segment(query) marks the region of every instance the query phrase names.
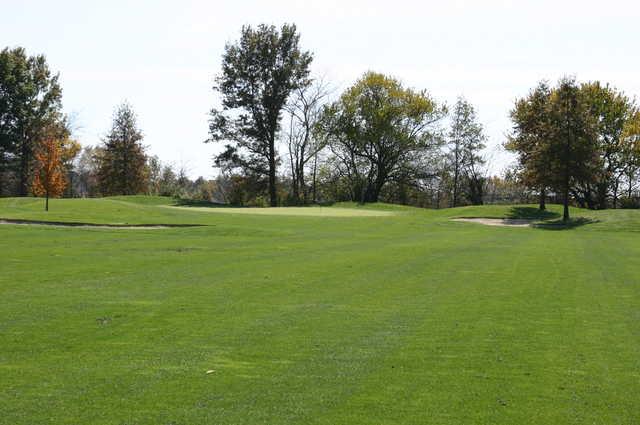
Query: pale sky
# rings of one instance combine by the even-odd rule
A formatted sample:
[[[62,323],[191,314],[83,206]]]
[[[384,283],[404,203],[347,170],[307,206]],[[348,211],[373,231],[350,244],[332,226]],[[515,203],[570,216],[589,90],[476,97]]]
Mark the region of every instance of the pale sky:
[[[634,96],[640,95],[640,3],[633,1],[501,1],[497,0],[473,1],[359,1],[341,0],[305,1],[190,1],[64,1],[0,0],[0,47],[24,46],[30,54],[45,53],[52,70],[60,72],[65,112],[74,114],[78,140],[84,145],[97,145],[109,127],[114,107],[126,99],[136,110],[149,152],[178,167],[183,165],[192,177],[216,175],[211,162],[216,147],[206,143],[208,112],[218,101],[212,89],[214,76],[218,73],[225,42],[237,39],[243,24],[296,22],[301,35],[301,45],[314,53],[313,73],[323,76],[341,91],[368,70],[391,74],[413,88],[428,90],[437,100],[451,104],[461,94],[476,106],[489,139],[490,169],[500,171],[510,157],[498,151],[510,126],[508,114],[515,98],[524,95],[541,79],[555,80],[564,75],[575,75],[580,80],[602,80]]]

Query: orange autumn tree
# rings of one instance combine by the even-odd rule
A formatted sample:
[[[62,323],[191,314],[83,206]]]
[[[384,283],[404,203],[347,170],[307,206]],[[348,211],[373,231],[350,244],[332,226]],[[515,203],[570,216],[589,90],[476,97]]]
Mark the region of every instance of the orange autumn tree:
[[[62,144],[55,138],[48,136],[40,145],[35,153],[35,173],[32,185],[33,193],[37,196],[45,196],[45,211],[48,211],[49,197],[58,197],[62,195],[66,185],[66,181],[62,157]]]

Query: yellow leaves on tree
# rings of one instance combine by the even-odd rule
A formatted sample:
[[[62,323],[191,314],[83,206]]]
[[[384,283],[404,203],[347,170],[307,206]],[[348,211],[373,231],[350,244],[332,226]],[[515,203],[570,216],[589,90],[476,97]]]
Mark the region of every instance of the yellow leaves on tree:
[[[36,160],[35,173],[32,185],[33,193],[38,196],[45,196],[46,200],[45,206],[45,210],[48,211],[48,203],[49,197],[59,197],[63,192],[66,186],[66,180],[62,157],[62,143],[58,140],[54,138],[46,138],[39,146],[34,155]]]

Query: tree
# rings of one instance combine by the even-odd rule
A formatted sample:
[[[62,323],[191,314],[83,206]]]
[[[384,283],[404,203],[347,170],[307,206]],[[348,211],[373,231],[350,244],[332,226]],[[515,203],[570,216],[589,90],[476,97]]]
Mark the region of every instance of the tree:
[[[98,194],[98,172],[100,164],[98,159],[102,157],[102,148],[99,147],[85,146],[74,160],[73,163],[75,178],[72,182],[74,186],[73,192],[78,196],[82,197],[95,196]]]
[[[293,98],[286,107],[289,124],[284,136],[288,149],[291,173],[292,191],[292,198],[297,202],[307,203],[308,193],[305,181],[305,168],[310,160],[314,159],[314,171],[317,165],[317,155],[324,147],[323,139],[315,137],[315,131],[321,116],[324,106],[324,102],[329,94],[328,86],[320,79],[307,87],[302,87],[296,90]]]
[[[574,78],[565,78],[559,81],[557,88],[552,93],[549,106],[550,135],[546,148],[546,154],[549,160],[548,166],[551,172],[553,184],[561,192],[563,199],[563,221],[567,222],[569,218],[569,197],[572,186],[579,182],[589,182],[595,180],[597,154],[596,127],[588,107],[588,100],[581,91]]]
[[[552,91],[547,82],[543,81],[531,91],[527,97],[517,100],[514,108],[510,114],[513,125],[513,130],[505,146],[507,150],[517,153],[520,179],[527,187],[536,188],[539,192],[539,210],[546,210],[545,200],[546,191],[551,185],[551,178],[550,171],[547,165],[548,161],[546,147],[551,130],[547,111],[551,97]]]
[[[526,185],[540,188],[542,210],[545,188],[552,188],[561,194],[564,206],[563,221],[569,221],[569,210],[570,192],[580,185],[591,184],[596,181],[599,164],[599,152],[597,118],[590,107],[590,99],[576,82],[574,78],[562,78],[552,90],[544,81],[525,98],[518,100],[511,116],[515,129],[506,147],[518,154],[522,180]]]
[[[291,93],[308,85],[309,66],[313,56],[299,47],[299,36],[294,25],[283,25],[279,32],[274,26],[261,25],[254,29],[250,26],[243,26],[240,41],[226,45],[223,57],[222,73],[216,78],[217,86],[213,88],[222,95],[222,110],[212,109],[209,126],[210,134],[209,142],[226,142],[224,151],[216,157],[216,165],[229,169],[238,168],[256,175],[266,175],[268,179],[270,206],[277,206],[276,179],[278,156],[275,146],[276,136],[280,125],[281,113]]]
[[[625,123],[622,135],[622,141],[623,150],[622,155],[623,173],[627,184],[626,195],[629,200],[633,195],[633,191],[637,184],[640,170],[640,111],[635,111]]]
[[[603,209],[609,207],[608,199],[611,198],[613,207],[616,209],[620,183],[625,173],[625,142],[623,138],[626,122],[630,120],[635,110],[633,102],[626,96],[608,85],[603,85],[598,81],[581,84],[580,89],[585,99],[586,105],[595,125],[596,138],[600,164],[594,183],[585,182],[579,186],[575,192],[592,208]]]
[[[74,181],[75,177],[74,162],[76,158],[82,150],[80,143],[77,140],[67,137],[60,141],[61,151],[61,160],[65,173],[67,184],[67,193],[63,194],[70,197],[74,196]]]
[[[341,96],[339,100],[326,108],[319,126],[319,132],[325,138],[332,153],[337,159],[338,172],[350,181],[352,199],[362,202],[377,202],[382,188],[386,183],[407,173],[420,173],[424,157],[439,144],[437,123],[446,115],[446,108],[440,106],[424,91],[417,91],[403,87],[398,80],[378,73],[368,72]]]
[[[35,171],[32,186],[33,193],[38,196],[45,196],[45,211],[49,210],[49,197],[57,197],[62,195],[66,186],[65,169],[63,162],[62,143],[54,137],[48,137],[36,148],[35,155]]]
[[[123,103],[116,109],[111,129],[105,138],[98,160],[98,178],[100,190],[103,195],[130,195],[144,192],[147,186],[146,160],[145,149],[141,143],[143,136],[137,125],[137,117],[129,104]]]
[[[454,107],[448,141],[450,150],[448,155],[453,175],[452,187],[453,191],[452,206],[455,207],[459,205],[459,195],[463,178],[468,186],[468,195],[473,205],[482,203],[482,179],[479,168],[484,162],[478,152],[485,147],[484,143],[485,137],[483,133],[482,125],[478,123],[474,107],[463,98],[459,98]]]
[[[43,55],[29,57],[23,48],[5,49],[0,52],[0,173],[10,170],[16,173],[17,186],[16,193],[21,196],[26,196],[29,190],[29,182],[32,174],[34,149],[53,128],[57,129],[59,136],[64,137],[68,135],[67,125],[62,112],[61,96],[62,92],[58,82],[58,75],[52,74]]]
[[[152,155],[147,158],[147,180],[148,184],[147,193],[151,195],[158,195],[160,192],[160,182],[162,175],[162,169],[163,165],[158,156]]]

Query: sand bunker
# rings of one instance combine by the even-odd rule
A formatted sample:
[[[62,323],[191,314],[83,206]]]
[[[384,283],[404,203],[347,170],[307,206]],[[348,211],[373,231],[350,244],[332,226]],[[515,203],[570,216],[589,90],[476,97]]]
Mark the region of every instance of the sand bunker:
[[[456,218],[452,220],[454,221],[476,223],[491,226],[520,227],[529,227],[533,221],[525,219],[513,219],[505,218],[501,219],[491,218]]]

